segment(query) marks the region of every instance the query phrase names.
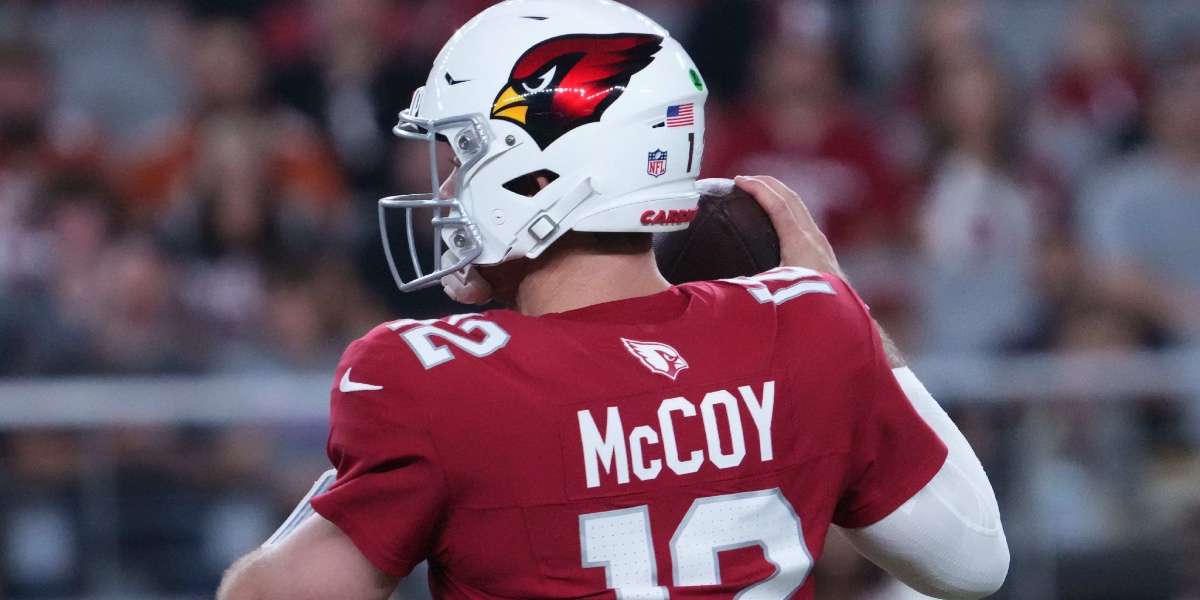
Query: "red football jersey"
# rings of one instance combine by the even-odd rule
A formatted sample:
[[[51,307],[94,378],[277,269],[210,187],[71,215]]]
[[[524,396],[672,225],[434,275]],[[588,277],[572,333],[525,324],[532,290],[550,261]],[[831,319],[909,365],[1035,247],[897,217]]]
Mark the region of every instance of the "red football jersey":
[[[810,568],[821,553],[829,523],[862,528],[890,514],[928,482],[944,463],[947,449],[913,409],[891,373],[874,325],[861,301],[841,280],[804,269],[781,268],[753,278],[680,285],[666,292],[534,318],[503,310],[431,321],[400,320],[380,326],[350,346],[337,370],[328,451],[339,477],[329,491],[311,500],[315,510],[341,528],[372,563],[401,577],[428,558],[431,588],[437,598],[734,598],[812,598]]]

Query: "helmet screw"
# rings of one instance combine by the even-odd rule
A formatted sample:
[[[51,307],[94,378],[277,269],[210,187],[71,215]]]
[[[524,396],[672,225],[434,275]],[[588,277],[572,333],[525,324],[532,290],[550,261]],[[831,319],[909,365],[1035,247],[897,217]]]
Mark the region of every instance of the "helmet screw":
[[[455,233],[452,239],[453,243],[456,248],[464,248],[467,244],[467,239],[465,235],[460,231]]]
[[[508,146],[512,146],[515,145],[516,141],[515,136],[514,136],[510,134],[506,136],[505,141]]]
[[[471,141],[468,137],[464,136],[460,136],[458,139],[458,146],[461,150],[466,151],[470,150],[471,145]]]

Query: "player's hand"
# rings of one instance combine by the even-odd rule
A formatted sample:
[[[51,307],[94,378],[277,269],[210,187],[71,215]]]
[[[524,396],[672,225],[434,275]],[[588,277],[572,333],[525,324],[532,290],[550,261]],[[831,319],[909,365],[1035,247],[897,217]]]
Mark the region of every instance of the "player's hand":
[[[814,222],[808,210],[798,195],[772,176],[739,176],[734,179],[735,184],[755,198],[767,213],[776,231],[780,244],[781,266],[803,267],[832,274],[844,280],[845,276],[827,239]]]

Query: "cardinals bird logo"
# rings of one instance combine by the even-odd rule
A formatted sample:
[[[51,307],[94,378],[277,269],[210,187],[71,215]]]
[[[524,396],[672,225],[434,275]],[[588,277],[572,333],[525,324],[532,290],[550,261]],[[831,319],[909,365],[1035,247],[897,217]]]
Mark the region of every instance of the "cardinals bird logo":
[[[662,46],[663,37],[647,34],[620,33],[616,34],[575,34],[550,38],[530,48],[516,62],[505,86],[495,99],[490,116],[517,124],[527,131],[542,150],[566,133],[584,124],[599,121],[603,113],[624,91],[632,76],[648,66]]]
[[[674,380],[681,371],[688,368],[688,364],[673,347],[662,343],[637,341],[621,338],[627,350],[636,357],[648,368],[653,372],[667,376]]]

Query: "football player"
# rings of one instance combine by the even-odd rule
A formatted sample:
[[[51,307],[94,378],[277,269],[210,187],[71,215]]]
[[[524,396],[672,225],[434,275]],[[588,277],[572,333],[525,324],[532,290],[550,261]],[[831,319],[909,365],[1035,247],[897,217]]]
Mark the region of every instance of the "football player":
[[[812,598],[810,571],[832,526],[864,555],[913,588],[939,598],[980,598],[997,590],[1007,573],[1008,552],[993,491],[970,446],[922,385],[885,346],[867,309],[840,275],[834,255],[795,194],[770,177],[738,179],[768,212],[781,240],[782,267],[754,277],[670,286],[656,270],[651,233],[686,227],[698,204],[695,182],[703,151],[705,83],[680,45],[648,18],[613,1],[527,1],[492,6],[462,27],[441,50],[426,84],[401,117],[396,134],[453,149],[456,167],[440,188],[435,160],[429,193],[382,199],[381,225],[390,261],[385,215],[396,208],[407,214],[414,278],[406,280],[392,261],[393,273],[404,290],[441,283],[453,298],[474,304],[493,298],[513,308],[425,321],[402,319],[381,325],[349,347],[335,372],[328,453],[336,468],[267,545],[230,567],[218,597],[226,599],[384,599],[419,562],[428,561],[431,590],[437,598]],[[415,209],[433,210],[435,268],[423,273],[411,224]]]

